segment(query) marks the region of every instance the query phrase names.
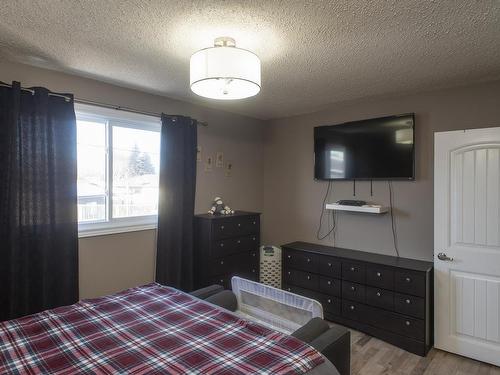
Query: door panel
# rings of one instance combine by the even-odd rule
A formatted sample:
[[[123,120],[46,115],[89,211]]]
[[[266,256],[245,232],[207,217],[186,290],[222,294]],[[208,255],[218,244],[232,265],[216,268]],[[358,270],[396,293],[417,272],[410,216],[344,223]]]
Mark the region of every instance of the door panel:
[[[500,207],[500,180],[494,172],[500,170],[500,148],[496,149],[489,149],[487,155],[487,165],[488,167],[486,175],[486,195],[487,199],[486,212],[486,244],[489,246],[500,246],[500,238],[499,234],[500,222],[500,210],[497,208]]]
[[[451,157],[451,179],[450,194],[452,198],[451,210],[452,230],[451,237],[454,244],[470,244],[495,247],[500,246],[498,231],[500,220],[499,202],[500,188],[498,175],[500,159],[499,147],[485,146],[485,148],[463,149],[452,152]]]
[[[456,317],[455,333],[458,335],[465,335],[475,339],[491,341],[495,343],[500,343],[499,327],[500,323],[499,305],[500,295],[500,279],[489,277],[482,275],[460,272],[452,272],[451,275],[453,283],[452,294],[452,304],[454,304]]]
[[[435,133],[434,201],[435,305],[435,347],[491,363],[500,365],[500,197],[500,128],[490,128],[461,131]],[[448,258],[437,256],[443,252]]]

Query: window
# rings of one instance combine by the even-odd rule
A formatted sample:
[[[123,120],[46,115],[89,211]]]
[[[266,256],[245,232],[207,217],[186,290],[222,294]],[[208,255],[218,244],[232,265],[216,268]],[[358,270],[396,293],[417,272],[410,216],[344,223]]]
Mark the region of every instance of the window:
[[[158,118],[115,110],[83,105],[76,105],[77,128],[78,206],[79,236],[86,236],[152,228],[156,227],[158,206],[160,139],[160,122]]]

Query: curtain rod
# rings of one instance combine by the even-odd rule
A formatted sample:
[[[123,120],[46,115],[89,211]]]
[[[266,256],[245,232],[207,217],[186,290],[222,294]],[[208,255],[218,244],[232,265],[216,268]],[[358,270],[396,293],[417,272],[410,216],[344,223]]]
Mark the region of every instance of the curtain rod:
[[[74,97],[73,99],[75,103],[91,105],[97,106],[110,109],[118,110],[156,117],[161,118],[161,113],[150,112],[146,111],[139,110],[129,107],[121,106],[93,101]],[[48,95],[51,96],[64,98],[67,102],[72,98],[66,95],[49,92]],[[35,90],[31,88],[21,87],[21,90],[29,92],[34,96]],[[208,126],[208,122],[198,121],[197,120],[197,124],[203,126]],[[0,86],[7,87],[11,87],[13,86],[0,81]]]

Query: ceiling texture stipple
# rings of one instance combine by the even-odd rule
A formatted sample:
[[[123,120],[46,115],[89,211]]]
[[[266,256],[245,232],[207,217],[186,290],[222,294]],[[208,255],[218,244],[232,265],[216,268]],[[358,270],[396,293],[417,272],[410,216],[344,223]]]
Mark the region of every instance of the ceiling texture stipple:
[[[399,0],[330,1],[312,0],[275,1],[271,0],[182,1],[162,0],[113,0],[101,1],[79,0],[1,0],[0,5],[0,58],[88,77],[128,87],[263,119],[283,117],[318,110],[330,104],[370,97],[392,95],[463,85],[476,82],[500,79],[500,1],[496,0]],[[212,46],[215,37],[228,36],[236,39],[239,47],[254,51],[262,60],[262,90],[256,97],[232,102],[221,102],[197,97],[189,89],[189,61],[191,54],[200,49]]]

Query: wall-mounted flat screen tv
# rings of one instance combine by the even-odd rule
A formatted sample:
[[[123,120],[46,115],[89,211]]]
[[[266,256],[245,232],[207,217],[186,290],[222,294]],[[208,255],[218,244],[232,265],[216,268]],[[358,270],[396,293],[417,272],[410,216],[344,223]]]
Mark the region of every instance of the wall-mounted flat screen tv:
[[[415,125],[414,114],[405,114],[351,122],[335,125],[314,127],[314,144],[315,162],[314,171],[315,179],[324,180],[355,180],[359,179],[406,180],[413,180],[415,176],[415,143],[414,130]]]

